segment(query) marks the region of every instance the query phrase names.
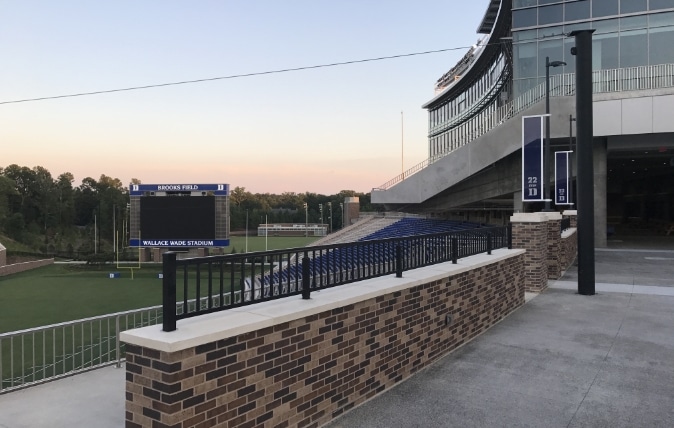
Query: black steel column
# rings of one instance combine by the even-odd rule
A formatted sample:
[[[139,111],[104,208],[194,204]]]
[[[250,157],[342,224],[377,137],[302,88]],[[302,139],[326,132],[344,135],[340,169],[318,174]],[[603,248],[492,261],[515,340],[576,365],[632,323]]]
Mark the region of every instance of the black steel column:
[[[172,252],[167,252],[162,255],[163,289],[162,310],[163,322],[163,326],[162,330],[166,332],[176,331],[176,271],[177,267],[176,260],[176,253]],[[186,313],[188,308],[183,308]]]
[[[310,291],[311,293],[310,286],[311,282],[310,281],[311,277],[310,260],[308,256],[308,251],[304,251],[304,255],[302,259],[302,299],[306,300],[310,299]]]
[[[577,165],[577,188],[578,264],[578,293],[582,295],[595,295],[594,222],[594,184],[593,161],[593,111],[592,88],[592,34],[595,30],[579,30],[573,32],[569,35],[575,37],[575,46],[571,52],[576,55],[576,133]]]

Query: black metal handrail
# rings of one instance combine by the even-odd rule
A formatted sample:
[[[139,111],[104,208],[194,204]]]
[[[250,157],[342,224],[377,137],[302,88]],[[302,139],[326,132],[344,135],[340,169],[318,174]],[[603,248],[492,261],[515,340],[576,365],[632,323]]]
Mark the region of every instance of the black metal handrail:
[[[570,217],[566,217],[561,220],[560,233],[562,233],[566,230],[571,228],[571,219]]]
[[[318,246],[177,260],[176,253],[170,252],[163,254],[163,331],[175,331],[177,320],[270,300],[301,294],[304,299],[309,299],[312,291],[391,274],[401,277],[403,271],[449,261],[456,263],[458,259],[504,247],[512,248],[511,226],[483,227],[469,230]],[[178,300],[182,303],[178,312]]]

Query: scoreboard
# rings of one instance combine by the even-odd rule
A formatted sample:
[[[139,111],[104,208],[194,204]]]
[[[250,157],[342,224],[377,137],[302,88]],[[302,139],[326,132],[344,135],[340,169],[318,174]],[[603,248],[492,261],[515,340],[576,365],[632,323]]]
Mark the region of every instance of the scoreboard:
[[[161,247],[173,249],[186,249],[198,247],[225,247],[229,245],[229,184],[131,184],[130,188],[130,247]]]

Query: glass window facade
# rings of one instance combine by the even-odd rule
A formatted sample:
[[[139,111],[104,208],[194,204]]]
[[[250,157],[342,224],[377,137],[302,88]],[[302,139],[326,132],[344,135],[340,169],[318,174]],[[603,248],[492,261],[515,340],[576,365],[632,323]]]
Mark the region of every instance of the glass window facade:
[[[506,100],[499,95],[503,92],[507,91],[505,73],[507,65],[506,58],[502,52],[494,58],[490,66],[485,68],[472,82],[468,88],[453,96],[449,96],[443,103],[429,109],[429,156],[432,157],[445,154],[459,147],[467,142],[480,132],[484,131],[485,125],[481,120],[493,120],[493,114]]]
[[[541,83],[545,76],[545,58],[549,57],[551,61],[562,61],[568,64],[563,67],[550,68],[550,74],[575,73],[575,57],[569,53],[574,43],[573,39],[563,35],[575,30],[591,28],[596,30],[593,36],[593,70],[610,69],[674,63],[674,0],[588,0],[584,1],[542,0],[513,0],[513,95],[517,96]]]

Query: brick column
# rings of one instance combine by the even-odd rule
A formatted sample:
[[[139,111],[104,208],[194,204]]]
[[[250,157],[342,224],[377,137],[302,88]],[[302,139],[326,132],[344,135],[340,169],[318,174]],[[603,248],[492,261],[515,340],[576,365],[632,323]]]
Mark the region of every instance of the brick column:
[[[162,254],[165,250],[161,248],[152,248],[152,258],[155,263],[161,263],[162,259]]]
[[[571,227],[573,228],[577,228],[577,210],[564,210],[562,214],[563,218],[570,218]]]
[[[152,261],[151,250],[150,248],[144,247],[143,248],[139,248],[140,256],[140,261],[143,262],[150,262]]]
[[[547,241],[548,232],[547,223],[547,216],[542,213],[515,213],[510,219],[512,226],[512,243],[514,249],[526,249],[524,260],[525,270],[525,291],[532,292],[541,292],[547,288],[548,267],[547,254],[548,250]]]
[[[562,257],[561,238],[561,227],[562,215],[557,212],[545,212],[544,214],[547,218],[547,244],[548,248],[547,252],[548,268],[548,279],[560,279],[562,271],[561,262]]]
[[[564,257],[562,260],[562,269],[565,270],[571,266],[577,255],[577,231],[570,230],[570,231],[565,232],[566,235],[562,241],[562,245]],[[577,210],[565,210],[562,214],[563,218],[570,218],[570,225],[571,229],[577,229]]]

